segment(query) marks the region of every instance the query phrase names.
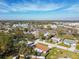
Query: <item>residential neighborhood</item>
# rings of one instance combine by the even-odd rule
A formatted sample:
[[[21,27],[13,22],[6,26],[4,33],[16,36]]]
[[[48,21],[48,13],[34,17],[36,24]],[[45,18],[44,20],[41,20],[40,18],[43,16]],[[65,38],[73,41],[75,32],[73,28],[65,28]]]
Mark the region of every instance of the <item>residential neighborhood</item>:
[[[8,21],[0,21],[0,59],[79,59],[79,23],[77,22],[57,22],[49,21],[51,22],[45,21],[46,22],[38,21],[37,22],[31,21],[12,21],[14,22]]]

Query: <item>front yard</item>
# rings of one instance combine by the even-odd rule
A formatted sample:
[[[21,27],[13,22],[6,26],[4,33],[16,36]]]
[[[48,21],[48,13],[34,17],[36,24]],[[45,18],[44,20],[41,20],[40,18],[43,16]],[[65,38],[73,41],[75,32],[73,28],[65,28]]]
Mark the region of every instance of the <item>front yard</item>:
[[[53,44],[54,44],[56,43],[52,41],[54,40],[48,39],[50,40],[44,40],[47,42]]]
[[[52,48],[48,53],[49,54],[45,57],[48,59],[53,59],[64,58],[68,58],[75,59],[79,59],[79,54],[78,53],[74,53],[69,51],[56,48]]]
[[[5,58],[7,59],[12,59],[13,57],[12,56],[8,56],[8,57]]]
[[[79,44],[77,44],[76,49],[78,49],[79,51]]]
[[[63,42],[58,45],[63,46],[69,48],[70,48],[70,46],[65,44]]]

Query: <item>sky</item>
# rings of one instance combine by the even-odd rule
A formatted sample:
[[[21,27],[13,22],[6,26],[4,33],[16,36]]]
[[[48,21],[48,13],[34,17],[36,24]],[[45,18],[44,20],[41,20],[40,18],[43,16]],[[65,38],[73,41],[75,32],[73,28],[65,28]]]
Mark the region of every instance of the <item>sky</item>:
[[[79,0],[0,0],[0,20],[3,20],[1,19],[6,20],[60,20],[61,19],[66,20],[79,19]]]

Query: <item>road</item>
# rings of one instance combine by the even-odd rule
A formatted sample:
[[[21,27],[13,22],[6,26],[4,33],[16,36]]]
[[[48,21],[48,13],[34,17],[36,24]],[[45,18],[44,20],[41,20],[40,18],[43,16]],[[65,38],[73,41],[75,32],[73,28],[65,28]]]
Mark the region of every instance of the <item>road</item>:
[[[53,48],[54,47],[66,50],[73,52],[75,52],[76,49],[72,47],[68,48],[68,47],[61,46],[56,44],[50,43],[44,41],[40,41],[40,39],[37,39],[35,42],[35,44],[40,43],[44,43],[42,44],[48,45],[49,48]]]

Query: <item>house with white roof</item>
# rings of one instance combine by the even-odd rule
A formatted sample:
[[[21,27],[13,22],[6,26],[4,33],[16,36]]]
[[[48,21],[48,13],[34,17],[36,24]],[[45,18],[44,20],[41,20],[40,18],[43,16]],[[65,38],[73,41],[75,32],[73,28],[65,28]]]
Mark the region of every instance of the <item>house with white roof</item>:
[[[51,34],[48,32],[47,32],[43,35],[46,37]]]
[[[53,29],[57,29],[57,25],[51,25],[52,30]]]
[[[52,37],[51,40],[56,43],[60,42],[62,40],[60,38]]]

